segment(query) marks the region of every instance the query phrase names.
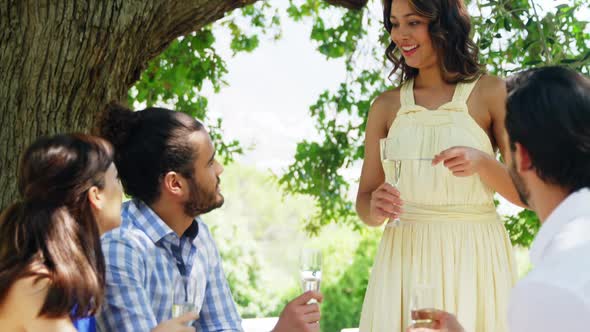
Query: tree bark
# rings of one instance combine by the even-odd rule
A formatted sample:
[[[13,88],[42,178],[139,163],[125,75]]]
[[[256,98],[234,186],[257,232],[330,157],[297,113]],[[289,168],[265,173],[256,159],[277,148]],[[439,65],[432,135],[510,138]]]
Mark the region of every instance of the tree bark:
[[[0,111],[0,210],[19,199],[16,182],[20,154],[33,141],[43,135],[90,130],[103,107],[111,100],[125,100],[127,92],[134,82],[138,80],[148,61],[158,55],[176,38],[194,31],[220,18],[234,9],[254,3],[259,0],[4,0],[0,0]]]
[[[17,169],[20,155],[29,144],[40,136],[66,132],[87,131],[92,127],[97,115],[110,100],[125,100],[127,91],[138,78],[148,61],[160,53],[177,37],[194,31],[218,19],[231,10],[252,3],[257,0],[150,0],[73,0],[69,1],[39,0],[0,0],[0,108],[0,208],[4,209],[12,202],[19,199],[16,186]]]

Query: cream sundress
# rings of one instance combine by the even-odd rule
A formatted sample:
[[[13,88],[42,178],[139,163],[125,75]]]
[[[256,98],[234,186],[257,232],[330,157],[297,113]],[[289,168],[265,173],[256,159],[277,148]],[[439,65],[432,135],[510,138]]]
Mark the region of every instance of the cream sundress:
[[[375,259],[361,314],[360,332],[404,332],[410,320],[409,296],[415,284],[429,284],[434,290],[433,302],[435,307],[456,314],[467,332],[507,332],[506,319],[510,289],[517,279],[511,244],[504,226],[496,212],[493,200],[493,191],[482,182],[477,175],[466,177],[457,177],[441,164],[433,167],[429,161],[403,161],[402,174],[398,187],[404,201],[404,213],[401,217],[401,226],[385,228]],[[408,80],[400,89],[401,106],[388,134],[388,139],[394,141],[392,154],[401,158],[431,158],[436,154],[455,145],[472,147],[493,155],[494,151],[488,136],[469,114],[466,102],[477,81],[457,84],[452,101],[442,105],[436,110],[429,110],[414,103],[413,80]]]

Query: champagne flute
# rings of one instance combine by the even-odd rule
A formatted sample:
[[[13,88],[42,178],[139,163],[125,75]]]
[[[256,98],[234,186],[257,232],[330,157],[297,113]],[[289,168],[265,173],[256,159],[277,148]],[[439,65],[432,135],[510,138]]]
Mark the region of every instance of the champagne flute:
[[[172,317],[176,318],[190,312],[199,312],[200,308],[197,307],[198,295],[198,284],[196,279],[188,276],[182,276],[178,275],[174,280],[173,296]],[[187,324],[192,325],[193,321],[192,321]]]
[[[410,310],[411,326],[415,328],[434,328],[434,288],[428,284],[420,284],[413,287],[411,297]]]
[[[300,275],[302,288],[303,292],[310,291],[319,291],[322,275],[322,255],[321,251],[316,249],[304,248],[301,253],[300,270]],[[313,298],[310,302],[311,303],[317,302]]]
[[[380,139],[380,153],[382,165],[384,171],[385,177],[385,181],[394,187],[397,188],[401,177],[402,161],[401,159],[394,159],[390,152],[391,146],[390,141],[386,138],[382,138],[384,139]],[[395,217],[392,221],[390,218],[386,226],[387,227],[395,227],[399,226],[401,222],[399,217]]]

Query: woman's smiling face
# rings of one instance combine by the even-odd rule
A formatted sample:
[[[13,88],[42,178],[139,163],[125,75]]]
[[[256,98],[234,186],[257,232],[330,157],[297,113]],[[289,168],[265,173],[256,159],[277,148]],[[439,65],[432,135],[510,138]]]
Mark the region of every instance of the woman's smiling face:
[[[390,19],[392,26],[390,37],[400,51],[408,66],[419,69],[432,66],[437,64],[438,58],[433,46],[432,40],[429,31],[429,19],[418,14],[412,7],[409,0],[393,0],[391,8]]]

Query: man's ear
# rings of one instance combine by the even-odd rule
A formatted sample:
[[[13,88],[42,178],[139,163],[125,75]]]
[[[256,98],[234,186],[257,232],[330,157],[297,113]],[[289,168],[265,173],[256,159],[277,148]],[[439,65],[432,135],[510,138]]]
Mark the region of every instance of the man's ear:
[[[515,145],[514,161],[517,171],[520,173],[526,172],[534,169],[530,155],[529,151],[521,144],[517,142]]]
[[[183,190],[185,185],[184,178],[174,171],[170,171],[164,175],[162,183],[162,190],[164,190],[170,194],[174,196],[180,196],[183,194]]]

